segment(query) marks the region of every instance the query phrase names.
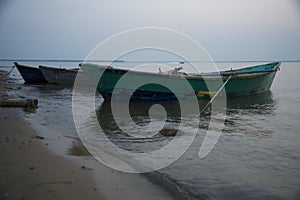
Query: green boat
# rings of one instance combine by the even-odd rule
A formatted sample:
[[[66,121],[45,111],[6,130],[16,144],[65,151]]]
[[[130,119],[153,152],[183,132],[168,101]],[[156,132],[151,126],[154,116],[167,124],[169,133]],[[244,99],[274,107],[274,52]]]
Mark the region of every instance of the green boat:
[[[273,62],[271,63],[258,65],[239,69],[222,71],[218,72],[202,73],[197,74],[193,73],[188,74],[180,71],[181,67],[165,72],[154,73],[128,70],[88,63],[83,63],[80,65],[85,73],[97,86],[97,88],[105,100],[109,100],[113,99],[120,100],[128,98],[132,100],[159,100],[174,100],[180,98],[186,99],[197,96],[197,98],[211,98],[214,96],[219,95],[220,88],[225,88],[227,98],[248,95],[253,95],[269,91],[277,71],[279,70],[280,62]],[[176,91],[174,93],[174,87]]]

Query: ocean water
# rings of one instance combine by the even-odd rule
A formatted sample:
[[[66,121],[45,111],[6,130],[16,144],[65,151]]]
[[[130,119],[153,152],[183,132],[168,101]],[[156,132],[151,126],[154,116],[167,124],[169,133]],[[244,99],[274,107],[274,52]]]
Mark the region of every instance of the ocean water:
[[[177,161],[157,172],[163,176],[167,177],[176,183],[192,197],[202,199],[288,199],[293,200],[300,199],[300,95],[298,82],[300,75],[300,63],[294,62],[284,62],[281,66],[281,70],[277,73],[270,92],[253,96],[229,99],[227,103],[226,119],[222,133],[215,147],[205,159],[199,159],[198,153],[210,119],[210,116],[201,116],[199,125],[193,126],[199,119],[191,117],[185,127],[199,128],[201,130],[188,150]],[[56,85],[24,85],[16,69],[11,75],[19,86],[17,90],[10,91],[10,93],[20,96],[39,99],[39,107],[35,113],[26,114],[27,119],[43,128],[51,130],[51,138],[78,137],[72,114],[72,87],[64,87]],[[142,129],[135,129],[134,133],[143,137],[134,140],[128,134],[124,134],[116,125],[110,109],[110,104],[104,101],[100,94],[96,94],[95,99],[97,118],[88,120],[88,115],[85,125],[93,130],[94,123],[99,123],[111,141],[121,148],[135,152],[146,152],[156,150],[169,143],[171,139],[158,134],[151,138],[147,138],[143,136],[143,127],[151,121],[148,114],[151,102],[138,102],[130,104],[130,113],[133,120]],[[167,111],[167,118],[166,123],[168,127],[177,128],[181,120],[177,103],[161,102]],[[247,66],[258,63],[216,63],[220,69],[227,69]],[[77,67],[79,63],[48,63],[27,62],[35,66],[42,64],[57,66]],[[60,147],[60,152],[68,153],[71,147]],[[101,146],[101,136],[95,143]],[[3,66],[10,66],[12,63],[0,63]],[[127,63],[118,63],[118,65],[130,65]],[[206,102],[199,102],[200,107]]]

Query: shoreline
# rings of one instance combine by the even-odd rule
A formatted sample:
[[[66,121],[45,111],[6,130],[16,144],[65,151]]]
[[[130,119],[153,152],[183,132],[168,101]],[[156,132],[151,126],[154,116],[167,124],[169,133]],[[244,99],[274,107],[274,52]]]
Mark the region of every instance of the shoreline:
[[[22,116],[23,112],[22,108],[6,108],[0,107],[0,155],[1,159],[0,163],[0,199],[51,199],[55,198],[60,199],[80,199],[84,198],[99,199],[104,199],[96,189],[95,184],[90,178],[85,171],[81,169],[72,163],[54,154],[44,146],[48,144],[39,138],[38,132],[31,127],[29,123],[24,120]],[[1,80],[0,87],[0,100],[7,97],[7,88],[11,88],[12,84],[6,82],[6,80]]]
[[[56,140],[48,140],[44,136],[48,134],[42,130],[35,127],[24,118],[24,111],[20,108],[6,108],[0,107],[0,154],[1,158],[0,165],[0,199],[85,199],[142,199],[173,199],[173,196],[157,184],[153,183],[142,175],[122,173],[109,168],[100,163],[90,156],[81,156],[69,155],[64,152],[52,152],[48,146],[58,141]],[[0,100],[7,97],[7,92],[12,88],[17,87],[17,85],[1,80],[0,85]]]

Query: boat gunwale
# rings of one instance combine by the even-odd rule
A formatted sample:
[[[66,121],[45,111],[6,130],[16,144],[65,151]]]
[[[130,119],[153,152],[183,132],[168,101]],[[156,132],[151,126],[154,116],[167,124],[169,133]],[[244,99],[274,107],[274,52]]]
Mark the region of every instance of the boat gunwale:
[[[80,68],[70,68],[72,69],[63,68],[51,67],[49,66],[39,65],[39,68],[42,69],[50,70],[59,71],[60,71],[75,72],[76,74],[79,70],[80,72]]]
[[[232,79],[249,79],[264,76],[275,72],[275,73],[279,70],[280,62],[272,62],[274,63],[263,64],[265,65],[269,65],[277,63],[272,69],[268,70],[263,70],[243,72],[236,72],[239,70],[245,68],[236,69],[231,71],[229,70],[216,72],[212,72],[217,74],[215,75],[210,72],[206,74],[206,73],[192,75],[186,74],[188,75],[182,74],[170,74],[158,73],[150,72],[136,71],[128,69],[124,69],[116,68],[109,66],[103,66],[95,64],[91,64],[98,68],[99,70],[103,70],[104,71],[108,70],[112,73],[125,73],[129,72],[133,74],[151,76],[157,76],[161,77],[178,79],[197,80],[202,80],[206,81],[213,80],[227,80],[228,76],[232,76],[231,80]],[[255,65],[257,66],[249,67],[250,68],[254,68],[263,65]]]
[[[14,62],[14,65],[18,68],[19,67],[23,67],[35,70],[35,69],[39,70],[39,67],[35,67],[26,65],[20,64],[16,62]]]

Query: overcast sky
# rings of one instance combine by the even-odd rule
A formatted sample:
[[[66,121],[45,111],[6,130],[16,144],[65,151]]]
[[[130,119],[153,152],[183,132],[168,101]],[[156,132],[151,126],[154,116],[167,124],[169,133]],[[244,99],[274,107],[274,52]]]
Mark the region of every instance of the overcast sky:
[[[134,28],[147,27],[158,27],[174,29],[188,35],[205,47],[214,60],[265,60],[300,59],[300,0],[294,0],[174,0],[40,0],[0,0],[0,58],[37,59],[83,59],[99,43],[109,37],[122,31]]]

